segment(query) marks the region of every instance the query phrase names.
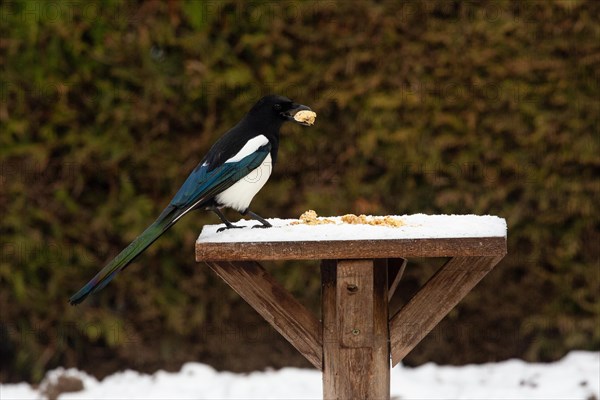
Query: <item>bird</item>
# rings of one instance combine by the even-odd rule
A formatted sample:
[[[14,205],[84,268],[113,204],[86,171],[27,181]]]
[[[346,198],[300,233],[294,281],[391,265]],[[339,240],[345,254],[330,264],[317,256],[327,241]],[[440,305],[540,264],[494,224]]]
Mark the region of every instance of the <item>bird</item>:
[[[97,292],[103,288],[120,272],[181,218],[193,210],[208,210],[214,212],[224,224],[218,231],[229,229],[242,228],[230,222],[221,211],[224,208],[234,209],[242,215],[257,220],[260,224],[253,227],[268,228],[272,225],[265,219],[249,209],[251,201],[267,181],[277,160],[280,129],[284,122],[291,121],[309,127],[315,119],[297,118],[302,114],[309,113],[315,115],[309,107],[295,102],[286,97],[277,95],[268,95],[261,98],[245,115],[239,122],[220,137],[190,174],[170,202],[154,222],[114,258],[87,283],[68,300],[71,305],[79,304],[91,294]]]

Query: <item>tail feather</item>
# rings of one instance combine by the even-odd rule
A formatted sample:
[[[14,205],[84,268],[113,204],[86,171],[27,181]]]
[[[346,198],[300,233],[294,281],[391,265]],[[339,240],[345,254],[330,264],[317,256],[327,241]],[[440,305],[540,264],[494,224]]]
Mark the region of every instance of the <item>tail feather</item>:
[[[68,300],[71,305],[75,305],[80,303],[91,294],[100,290],[106,286],[114,277],[117,273],[121,271],[166,231],[172,226],[172,219],[160,218],[151,225],[139,236],[104,267],[101,271]]]

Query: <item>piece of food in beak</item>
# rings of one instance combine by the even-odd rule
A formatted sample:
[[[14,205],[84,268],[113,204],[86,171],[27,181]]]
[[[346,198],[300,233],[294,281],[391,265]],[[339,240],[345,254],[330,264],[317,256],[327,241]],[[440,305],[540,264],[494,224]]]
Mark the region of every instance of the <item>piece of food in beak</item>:
[[[308,110],[301,110],[296,113],[293,118],[297,121],[301,123],[304,123],[308,125],[313,125],[315,121],[316,117],[316,113],[312,111]]]

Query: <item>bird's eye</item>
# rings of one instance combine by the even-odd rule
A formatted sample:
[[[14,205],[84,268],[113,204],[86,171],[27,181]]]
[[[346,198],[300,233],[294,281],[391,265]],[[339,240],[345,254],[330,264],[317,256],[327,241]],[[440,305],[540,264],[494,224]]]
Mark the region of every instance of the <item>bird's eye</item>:
[[[274,110],[279,111],[283,108],[282,107],[281,104],[276,104],[273,106]]]

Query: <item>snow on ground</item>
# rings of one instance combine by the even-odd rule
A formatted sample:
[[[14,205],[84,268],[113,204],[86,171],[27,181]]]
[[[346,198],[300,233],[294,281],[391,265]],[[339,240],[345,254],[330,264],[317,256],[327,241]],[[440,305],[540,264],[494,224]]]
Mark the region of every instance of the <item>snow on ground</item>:
[[[519,360],[511,360],[502,362],[458,367],[436,365],[431,363],[415,368],[397,366],[391,371],[391,398],[400,399],[544,399],[568,399],[595,400],[600,399],[600,353],[574,351],[558,362],[547,364],[529,364]],[[315,370],[287,368],[276,371],[256,372],[248,374],[236,374],[228,372],[218,372],[208,366],[197,363],[187,363],[178,373],[157,372],[151,376],[131,371],[117,373],[99,381],[81,371],[57,369],[49,372],[42,386],[57,380],[59,376],[74,376],[82,380],[85,390],[78,392],[60,394],[59,400],[98,399],[318,399],[322,397],[321,374]],[[42,395],[27,384],[0,384],[0,400],[43,399]]]
[[[399,227],[377,226],[358,224],[349,224],[341,223],[341,217],[326,217],[336,222],[335,224],[312,225],[299,224],[289,225],[299,220],[287,219],[267,219],[274,227],[270,229],[254,229],[249,235],[249,229],[231,229],[220,232],[216,231],[225,225],[205,225],[198,239],[197,243],[252,242],[311,241],[344,240],[374,240],[397,239],[448,238],[475,237],[505,237],[507,230],[506,220],[495,216],[459,215],[435,215],[415,214],[413,215],[391,216],[402,221],[404,225]],[[257,225],[257,221],[247,220],[242,220],[233,224],[246,227]]]

